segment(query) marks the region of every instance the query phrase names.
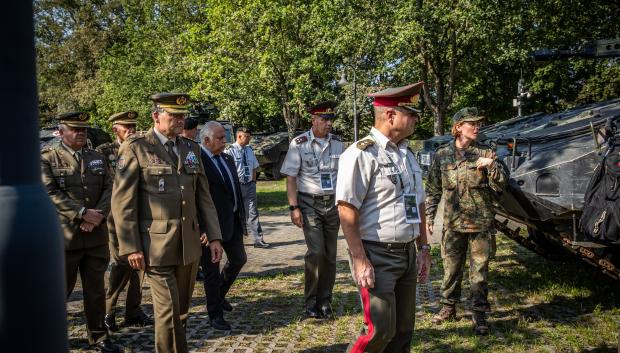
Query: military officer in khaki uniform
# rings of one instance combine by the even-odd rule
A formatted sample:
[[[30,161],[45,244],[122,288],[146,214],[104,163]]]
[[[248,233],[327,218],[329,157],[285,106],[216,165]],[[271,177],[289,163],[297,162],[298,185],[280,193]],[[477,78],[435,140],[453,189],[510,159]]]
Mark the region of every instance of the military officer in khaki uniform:
[[[195,142],[180,136],[188,112],[189,96],[182,93],[160,93],[152,96],[153,105],[152,109],[153,129],[142,135],[135,134],[126,140],[120,147],[112,198],[113,212],[119,244],[119,256],[126,256],[130,265],[136,269],[144,270],[151,287],[155,320],[155,351],[160,352],[188,352],[188,347],[185,332],[185,327],[199,259],[201,255],[200,227],[198,220],[204,220],[206,231],[205,242],[209,242],[213,261],[220,261],[222,255],[221,236],[217,216],[200,159],[200,146]]]
[[[86,148],[86,129],[89,125],[89,114],[81,112],[71,112],[59,116],[59,133],[62,141],[57,145],[42,151],[42,178],[51,199],[57,209],[65,239],[65,255],[67,290],[67,297],[71,294],[76,282],[79,270],[82,285],[89,343],[102,352],[120,352],[121,348],[111,343],[104,323],[105,305],[104,275],[109,262],[108,235],[105,219],[110,210],[110,200],[112,185],[112,180],[107,170],[104,156],[97,152]]]
[[[347,351],[352,353],[375,352],[409,352],[414,325],[416,298],[416,280],[425,282],[430,266],[430,255],[425,230],[424,203],[424,192],[420,168],[413,154],[408,147],[407,137],[413,133],[418,117],[417,104],[423,81],[403,87],[391,88],[372,94],[375,118],[370,134],[348,148],[342,155],[340,159],[336,197],[343,231],[349,248],[351,271],[360,291],[366,329],[349,347]]]
[[[292,223],[303,229],[308,250],[305,255],[305,287],[304,291],[305,305],[305,316],[315,318],[320,317],[331,318],[333,314],[331,304],[336,268],[337,236],[340,224],[334,200],[339,158],[343,150],[343,144],[337,136],[330,133],[335,116],[334,112],[335,102],[322,102],[310,109],[312,120],[312,129],[295,138],[291,142],[280,172],[287,176],[287,193]]]
[[[140,306],[141,302],[141,286],[139,272],[130,267],[126,258],[118,255],[118,244],[113,217],[110,212],[107,221],[109,236],[109,245],[111,257],[110,271],[106,296],[106,308],[105,325],[111,331],[117,331],[115,309],[119,296],[128,284],[124,317],[126,326],[136,325],[140,326],[151,325],[153,322],[151,318],[143,312]],[[115,141],[98,146],[96,150],[104,155],[108,162],[109,172],[113,177],[115,173],[119,147],[128,137],[136,132],[136,125],[137,111],[127,111],[114,114],[108,119],[112,125],[112,130],[116,138]]]

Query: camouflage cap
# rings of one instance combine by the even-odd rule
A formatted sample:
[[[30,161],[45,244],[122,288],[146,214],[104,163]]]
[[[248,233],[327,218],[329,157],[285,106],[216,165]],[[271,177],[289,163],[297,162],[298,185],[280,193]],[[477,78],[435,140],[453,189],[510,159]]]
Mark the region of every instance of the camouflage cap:
[[[321,117],[325,119],[335,119],[336,117],[335,112],[335,108],[338,104],[334,101],[325,101],[317,104],[313,106],[308,110],[311,115],[316,115]]]
[[[184,93],[158,93],[151,96],[150,98],[157,107],[162,109],[168,113],[173,114],[189,114],[189,106],[190,99],[188,94]]]
[[[115,124],[120,124],[133,125],[137,124],[137,120],[138,113],[134,111],[124,111],[126,112],[122,112],[116,113],[109,117],[108,120],[110,122],[114,125]]]
[[[454,115],[452,119],[454,123],[457,123],[462,121],[466,121],[473,122],[483,120],[484,118],[483,116],[479,115],[478,110],[476,107],[468,107],[460,109],[455,115]]]
[[[88,113],[84,112],[77,111],[75,112],[70,112],[61,114],[57,117],[60,124],[66,125],[70,127],[79,128],[85,128],[90,127],[89,120],[90,117]]]

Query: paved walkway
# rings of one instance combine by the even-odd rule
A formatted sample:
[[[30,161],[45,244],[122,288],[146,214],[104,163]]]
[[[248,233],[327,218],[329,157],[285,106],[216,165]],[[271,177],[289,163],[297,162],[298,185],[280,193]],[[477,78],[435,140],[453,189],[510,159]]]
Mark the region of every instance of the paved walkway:
[[[301,309],[303,305],[303,259],[306,249],[302,231],[291,224],[288,215],[266,214],[260,216],[266,241],[274,246],[269,249],[255,249],[250,238],[245,238],[248,261],[240,276],[241,280],[235,283],[229,295],[234,311],[226,314],[226,318],[234,328],[229,332],[216,331],[210,327],[205,307],[203,283],[196,284],[187,332],[188,339],[192,352],[228,352],[232,353],[251,352],[344,352],[349,341],[355,337],[361,327],[361,316],[359,309],[357,292],[349,275],[346,251],[346,243],[341,233],[338,240],[338,269],[333,302],[337,317],[335,321],[313,320],[303,320]],[[81,288],[79,282],[68,303],[69,333],[72,352],[87,351],[87,342],[82,307]],[[153,327],[141,328],[125,327],[113,335],[113,339],[124,346],[127,352],[153,352]],[[426,303],[434,308],[437,296],[437,289],[425,284],[418,286],[418,304]],[[143,296],[144,307],[147,312],[152,313],[150,288],[145,284]],[[119,308],[123,306],[125,297],[120,297]],[[117,320],[122,321],[122,313],[117,313]],[[256,281],[259,276],[265,280]],[[282,280],[282,276],[286,276],[286,281]]]

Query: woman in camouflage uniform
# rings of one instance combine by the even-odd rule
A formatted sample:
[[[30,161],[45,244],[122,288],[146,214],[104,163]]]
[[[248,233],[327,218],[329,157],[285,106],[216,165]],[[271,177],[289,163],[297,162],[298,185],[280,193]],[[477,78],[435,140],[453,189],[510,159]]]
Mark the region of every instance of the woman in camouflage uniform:
[[[433,223],[442,193],[445,201],[443,234],[441,243],[444,268],[444,275],[441,291],[442,310],[431,319],[435,325],[456,318],[455,307],[461,296],[461,284],[468,246],[471,250],[469,266],[469,279],[472,298],[472,320],[476,334],[487,335],[489,330],[484,314],[490,310],[488,299],[488,264],[492,246],[494,213],[493,206],[494,193],[503,190],[507,176],[491,148],[476,142],[482,118],[475,108],[463,108],[453,118],[452,133],[456,141],[438,149],[435,154],[427,182],[426,215],[429,234],[432,234]]]

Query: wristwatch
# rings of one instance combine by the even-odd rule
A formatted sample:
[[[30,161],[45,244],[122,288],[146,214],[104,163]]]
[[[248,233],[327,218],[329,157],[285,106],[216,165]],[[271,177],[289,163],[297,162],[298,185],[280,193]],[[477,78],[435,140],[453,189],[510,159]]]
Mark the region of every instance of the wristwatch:
[[[418,249],[418,251],[426,250],[430,251],[431,249],[431,245],[429,244],[425,244],[421,245]]]
[[[290,211],[294,211],[295,209],[299,209],[299,205],[289,205],[289,209]]]

